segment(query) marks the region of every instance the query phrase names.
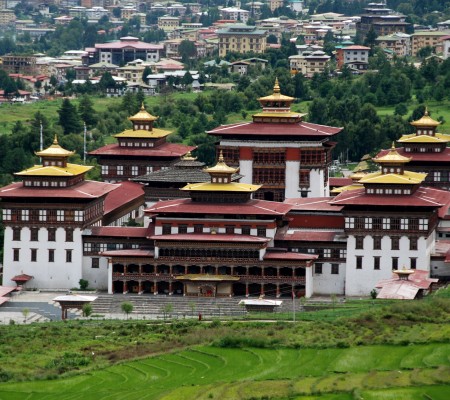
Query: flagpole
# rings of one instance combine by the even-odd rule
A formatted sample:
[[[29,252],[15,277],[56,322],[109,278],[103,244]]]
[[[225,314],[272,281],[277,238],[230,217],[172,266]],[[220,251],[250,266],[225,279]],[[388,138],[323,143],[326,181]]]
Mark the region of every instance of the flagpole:
[[[84,123],[84,157],[83,155],[84,164],[86,164],[86,136],[87,130],[86,123]]]
[[[295,322],[295,297],[294,288],[292,291],[293,308],[293,322]]]
[[[41,119],[40,121],[40,151],[44,150],[43,149],[43,127]]]

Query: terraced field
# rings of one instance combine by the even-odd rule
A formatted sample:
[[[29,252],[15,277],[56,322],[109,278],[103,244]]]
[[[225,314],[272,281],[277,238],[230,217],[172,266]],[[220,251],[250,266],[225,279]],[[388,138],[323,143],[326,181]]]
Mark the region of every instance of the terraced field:
[[[89,400],[140,399],[188,400],[215,399],[228,400],[251,399],[353,399],[357,395],[367,399],[447,399],[450,388],[450,344],[429,344],[402,346],[364,346],[341,349],[237,349],[210,347],[205,346],[117,365],[109,368],[59,380],[0,384],[0,400]]]

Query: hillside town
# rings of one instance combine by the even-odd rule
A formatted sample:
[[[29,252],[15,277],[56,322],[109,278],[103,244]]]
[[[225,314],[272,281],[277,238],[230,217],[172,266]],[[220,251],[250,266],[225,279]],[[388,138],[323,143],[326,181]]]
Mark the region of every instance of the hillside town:
[[[446,14],[435,12],[430,25],[412,23],[410,17],[387,7],[385,2],[366,2],[358,14],[350,15],[334,12],[313,13],[317,2],[296,0],[287,1],[247,2],[236,1],[209,3],[138,2],[101,0],[54,1],[50,3],[1,0],[0,5],[0,27],[3,37],[0,41],[1,68],[13,79],[22,83],[19,88],[8,88],[1,93],[1,101],[34,101],[50,94],[66,94],[77,90],[76,86],[101,83],[103,74],[108,73],[101,90],[108,96],[121,96],[127,91],[141,91],[146,95],[156,95],[173,85],[182,90],[200,91],[215,83],[211,76],[211,69],[226,69],[232,74],[253,76],[268,65],[267,51],[288,47],[285,62],[280,64],[293,75],[300,74],[308,78],[326,71],[333,74],[349,71],[354,74],[362,74],[374,68],[368,61],[375,48],[381,49],[387,58],[407,57],[419,64],[432,57],[440,64],[450,56],[450,20],[445,20]]]

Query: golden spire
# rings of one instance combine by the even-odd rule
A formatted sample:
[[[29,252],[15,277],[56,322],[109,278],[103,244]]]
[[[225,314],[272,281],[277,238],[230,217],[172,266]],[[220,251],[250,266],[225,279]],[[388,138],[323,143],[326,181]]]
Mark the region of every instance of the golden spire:
[[[52,145],[45,149],[38,152],[35,152],[36,155],[40,157],[44,156],[51,157],[68,157],[74,154],[76,152],[72,151],[69,151],[61,147],[58,142],[57,136],[56,133],[52,144]]]
[[[146,111],[144,102],[142,102],[139,112],[132,116],[128,118],[131,121],[154,121],[158,119],[159,118],[152,115]]]
[[[426,105],[425,110],[424,116],[428,116],[429,115],[427,106]]]
[[[277,76],[275,81],[274,88],[274,94],[276,93],[280,93],[280,88]]]
[[[373,158],[373,161],[379,163],[401,163],[399,164],[408,163],[411,159],[411,158],[400,155],[396,150],[394,142],[392,142],[392,145],[390,151],[385,155],[377,158]]]
[[[217,164],[213,167],[208,168],[204,169],[205,172],[212,173],[232,174],[237,172],[240,168],[234,168],[229,166],[225,163],[222,150],[221,149],[219,156],[219,158]]]
[[[190,151],[183,156],[182,157],[183,160],[187,160],[192,161],[197,160],[197,157],[192,156],[191,152]]]
[[[429,112],[427,107],[426,105],[424,114],[419,120],[413,121],[410,124],[416,127],[429,127],[431,128],[436,127],[442,123],[433,119],[429,116]]]

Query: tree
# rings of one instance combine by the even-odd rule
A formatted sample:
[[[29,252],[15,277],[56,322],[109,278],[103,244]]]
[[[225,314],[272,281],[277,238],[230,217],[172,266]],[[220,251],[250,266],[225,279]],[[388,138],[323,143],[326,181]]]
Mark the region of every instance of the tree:
[[[96,112],[93,107],[93,103],[90,97],[86,95],[83,95],[80,99],[80,101],[78,107],[78,112],[82,120],[86,123],[87,127],[91,128],[96,124],[97,120],[96,116]]]
[[[30,312],[31,311],[27,308],[23,308],[25,309],[22,309],[22,314],[24,317],[24,323],[28,322],[27,321],[27,318]]]
[[[107,72],[104,72],[98,84],[101,89],[101,90],[105,91],[107,89],[116,87],[116,83],[112,76],[110,72],[106,71]]]
[[[178,48],[179,55],[181,56],[183,64],[184,63],[189,63],[189,60],[197,55],[197,51],[195,45],[195,43],[189,40],[182,40]]]
[[[59,117],[59,125],[61,125],[65,134],[74,133],[78,133],[82,131],[83,127],[81,120],[76,107],[67,98],[63,100],[61,107],[58,111]]]
[[[86,290],[88,288],[89,284],[89,282],[88,281],[84,279],[80,279],[79,282],[80,290]]]
[[[144,83],[148,84],[148,81],[147,76],[151,74],[152,74],[152,69],[148,66],[146,66],[144,70],[142,75],[142,79]]]
[[[164,320],[169,316],[172,311],[173,313],[173,304],[169,303],[167,303],[162,307],[163,317],[164,315]]]
[[[184,75],[182,79],[181,78],[181,82],[186,88],[186,86],[191,85],[194,80],[192,76],[188,70]]]
[[[82,308],[82,314],[84,317],[88,317],[92,315],[93,309],[92,305],[89,303],[85,303]]]
[[[378,36],[373,28],[373,26],[372,25],[368,32],[364,41],[364,45],[370,47],[373,51],[373,48],[376,44],[376,39]]]
[[[121,305],[121,309],[126,315],[128,321],[129,315],[132,311],[133,311],[134,307],[132,303],[128,302],[123,302]]]

